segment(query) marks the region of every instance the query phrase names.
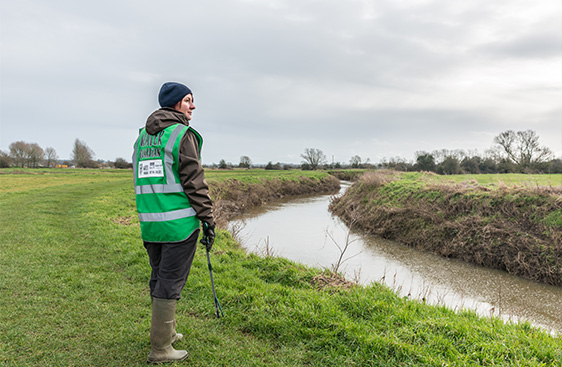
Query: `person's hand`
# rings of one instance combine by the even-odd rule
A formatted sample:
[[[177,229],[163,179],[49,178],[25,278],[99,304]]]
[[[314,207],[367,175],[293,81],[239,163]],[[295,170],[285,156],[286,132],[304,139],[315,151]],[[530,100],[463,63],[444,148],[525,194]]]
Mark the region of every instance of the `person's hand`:
[[[205,222],[203,222],[203,237],[200,242],[206,246],[206,251],[210,251],[214,243],[215,237],[215,225],[209,225],[209,223]]]

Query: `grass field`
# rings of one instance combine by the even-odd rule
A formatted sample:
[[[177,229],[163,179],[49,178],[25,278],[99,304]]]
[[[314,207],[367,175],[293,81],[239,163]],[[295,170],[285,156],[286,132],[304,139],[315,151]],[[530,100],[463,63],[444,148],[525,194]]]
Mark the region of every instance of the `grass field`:
[[[316,279],[328,274],[278,258],[262,257],[245,253],[226,231],[220,230],[212,256],[217,292],[225,313],[225,318],[215,319],[208,271],[203,250],[198,250],[188,283],[178,304],[177,329],[186,336],[176,347],[189,350],[190,357],[180,365],[203,366],[420,366],[464,365],[555,366],[562,364],[562,338],[551,336],[526,324],[509,326],[498,320],[481,318],[470,312],[455,313],[449,310],[401,298],[382,286],[334,288],[320,286]],[[0,299],[0,366],[144,366],[149,349],[150,303],[147,284],[149,272],[148,260],[140,239],[130,171],[73,170],[0,175],[0,288],[2,295]],[[208,172],[209,182],[234,178],[226,173]],[[252,175],[235,171],[232,175]]]
[[[408,173],[406,176],[418,177],[423,176],[425,180],[432,182],[445,182],[466,183],[475,182],[481,185],[492,187],[512,186],[530,187],[545,186],[562,187],[562,174],[537,174],[533,175],[525,174],[504,174],[456,175],[436,175],[432,174],[426,175],[422,175],[418,173]]]
[[[258,183],[270,179],[297,180],[301,177],[305,176],[306,177],[321,178],[326,176],[326,172],[320,171],[310,171],[292,170],[280,171],[276,170],[254,169],[249,170],[243,169],[236,169],[232,170],[206,170],[206,177],[209,183],[226,180],[236,180],[245,183]]]

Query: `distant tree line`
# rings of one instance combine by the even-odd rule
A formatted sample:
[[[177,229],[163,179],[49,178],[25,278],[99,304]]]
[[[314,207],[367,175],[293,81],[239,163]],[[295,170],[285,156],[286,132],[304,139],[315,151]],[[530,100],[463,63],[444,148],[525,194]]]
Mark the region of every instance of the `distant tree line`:
[[[548,148],[539,144],[539,138],[534,130],[518,131],[507,130],[494,138],[493,146],[482,154],[475,151],[453,150],[443,149],[430,152],[424,151],[419,151],[415,153],[416,160],[412,162],[400,157],[386,158],[377,164],[371,163],[369,158],[365,159],[357,155],[353,156],[348,163],[336,162],[328,163],[325,155],[320,149],[308,148],[300,155],[303,160],[300,165],[296,164],[283,164],[270,162],[264,166],[254,166],[264,168],[268,170],[300,169],[307,170],[353,168],[383,168],[401,171],[427,171],[445,175],[449,174],[524,173],[562,173],[562,160],[554,157],[552,151]],[[236,166],[221,159],[218,165],[213,163],[210,167],[221,169],[232,169]],[[248,156],[242,156],[237,167],[242,168],[252,168],[252,162]]]
[[[554,157],[552,151],[548,148],[539,144],[539,138],[534,131],[530,130],[516,132],[509,130],[500,134],[494,138],[494,145],[482,155],[475,152],[460,150],[451,150],[443,149],[430,152],[422,151],[416,152],[416,161],[411,163],[397,157],[381,162],[380,167],[393,169],[401,171],[427,171],[442,174],[458,174],[465,173],[469,174],[492,173],[562,173],[562,160]]]
[[[131,168],[132,164],[128,162],[123,158],[118,158],[113,162],[107,162],[100,160],[94,160],[95,155],[92,149],[88,147],[86,143],[76,138],[73,148],[70,160],[60,160],[54,148],[50,147],[43,149],[36,143],[30,143],[22,141],[17,141],[10,144],[8,153],[0,150],[0,168],[17,167],[37,168],[42,167],[55,167],[58,165],[71,167],[88,168]]]
[[[426,171],[442,174],[517,173],[562,173],[562,159],[555,158],[551,150],[539,144],[539,138],[534,130],[519,131],[507,130],[494,137],[494,145],[482,155],[476,151],[452,150],[443,149],[430,152],[420,151],[415,153],[415,163],[400,157],[387,158],[376,164],[370,163],[370,158],[364,159],[357,155],[353,156],[348,163],[336,162],[328,163],[325,155],[320,149],[308,148],[300,155],[303,160],[300,165],[268,162],[263,168],[270,170],[302,169],[307,170],[353,168],[384,168],[402,171]],[[94,160],[95,152],[84,142],[76,138],[70,161],[61,161],[53,147],[41,148],[38,144],[19,141],[11,143],[8,152],[0,151],[0,168],[13,167],[26,167],[30,168],[53,167],[59,164],[84,168],[132,168],[132,163],[127,162],[124,158],[116,158],[114,162],[108,161]],[[210,167],[219,169],[250,168],[254,166],[250,157],[243,155],[236,166],[221,159],[218,165],[213,163]]]
[[[11,143],[9,147],[9,153],[0,150],[0,167],[8,167],[12,166],[19,167],[25,167],[36,168],[45,164],[50,165],[54,163],[58,157],[54,148],[49,147],[44,150],[36,143],[28,143],[21,141],[16,141],[18,142]]]

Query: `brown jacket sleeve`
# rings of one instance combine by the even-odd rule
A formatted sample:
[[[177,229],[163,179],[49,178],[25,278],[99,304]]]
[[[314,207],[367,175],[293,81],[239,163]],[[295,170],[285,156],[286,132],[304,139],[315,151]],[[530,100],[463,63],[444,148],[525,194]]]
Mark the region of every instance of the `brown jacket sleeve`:
[[[179,174],[181,183],[186,194],[193,208],[196,212],[198,218],[202,221],[208,222],[210,225],[214,225],[214,220],[212,212],[212,201],[209,195],[208,185],[205,179],[203,169],[199,159],[198,148],[199,143],[194,134],[188,130],[180,142],[179,157]]]

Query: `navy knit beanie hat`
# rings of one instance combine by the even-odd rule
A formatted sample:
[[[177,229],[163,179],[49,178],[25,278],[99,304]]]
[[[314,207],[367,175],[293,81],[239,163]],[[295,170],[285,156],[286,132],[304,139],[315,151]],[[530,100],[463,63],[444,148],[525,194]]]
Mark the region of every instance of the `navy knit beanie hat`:
[[[192,91],[186,86],[180,83],[174,82],[168,82],[163,84],[161,88],[158,96],[158,100],[161,107],[172,107],[178,102],[184,98],[187,94],[192,94]]]

